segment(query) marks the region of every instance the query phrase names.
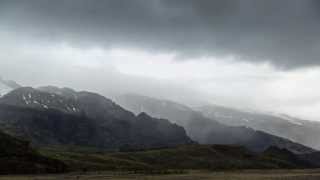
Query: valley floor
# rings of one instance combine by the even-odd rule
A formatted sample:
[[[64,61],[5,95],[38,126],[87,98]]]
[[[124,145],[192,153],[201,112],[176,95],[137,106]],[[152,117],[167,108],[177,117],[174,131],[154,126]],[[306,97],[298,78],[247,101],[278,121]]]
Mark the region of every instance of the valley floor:
[[[117,180],[128,180],[132,179],[141,180],[320,180],[320,169],[315,169],[313,170],[258,170],[226,172],[215,172],[195,171],[191,171],[185,174],[163,175],[136,175],[124,173],[112,173],[108,172],[100,173],[92,173],[85,175],[71,174],[59,175],[25,176],[0,176],[0,180],[110,180],[108,179]]]

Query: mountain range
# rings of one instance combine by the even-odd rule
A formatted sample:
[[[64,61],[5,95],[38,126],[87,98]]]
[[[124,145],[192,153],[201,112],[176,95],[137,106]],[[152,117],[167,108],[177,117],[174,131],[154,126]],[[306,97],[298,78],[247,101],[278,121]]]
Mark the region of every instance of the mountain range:
[[[23,87],[13,81],[6,81],[0,78],[0,89],[2,93],[0,99],[0,141],[2,162],[9,165],[8,167],[0,162],[0,173],[24,173],[65,172],[69,170],[81,170],[81,168],[88,168],[108,170],[120,167],[130,170],[138,168],[146,169],[187,168],[211,168],[215,169],[232,167],[241,169],[246,168],[294,168],[319,167],[319,152],[307,146],[311,141],[304,139],[299,139],[299,133],[294,130],[308,131],[311,122],[307,122],[292,118],[272,115],[265,115],[216,106],[205,106],[193,109],[187,106],[175,102],[138,95],[126,95],[118,96],[114,101],[99,94],[85,91],[78,91],[68,88],[60,88],[53,86],[48,86],[36,88],[28,87]],[[78,151],[85,149],[85,154],[65,151],[70,149]],[[185,161],[188,166],[177,166],[176,161]],[[103,155],[92,153],[89,149],[99,152],[109,152]],[[312,133],[317,133],[317,122]],[[42,153],[38,153],[34,148],[40,149]],[[282,132],[288,128],[291,132]],[[257,123],[247,123],[252,121]]]
[[[283,136],[279,137],[275,134],[246,125],[227,123],[220,119],[216,121],[216,117],[211,117],[207,107],[195,110],[184,105],[169,101],[156,99],[138,95],[128,95],[120,96],[113,101],[99,94],[85,91],[78,92],[69,88],[61,88],[50,86],[36,88],[28,87],[22,87],[16,83],[2,80],[2,84],[12,89],[0,98],[0,130],[11,135],[28,140],[35,146],[79,146],[92,147],[105,150],[138,149],[169,147],[173,147],[178,145],[199,143],[204,144],[217,144],[242,145],[255,152],[262,152],[272,146],[287,149],[296,154],[314,153],[315,150]]]
[[[175,123],[185,127],[188,135],[194,140],[202,144],[237,144],[245,146],[254,151],[263,151],[271,146],[275,146],[288,149],[293,152],[298,153],[312,153],[314,150],[298,143],[269,133],[246,126],[232,126],[224,124],[223,121],[218,121],[214,118],[207,117],[200,112],[181,104],[175,102],[138,95],[128,94],[117,97],[116,100],[120,105],[135,113],[145,112],[155,117],[168,119]]]

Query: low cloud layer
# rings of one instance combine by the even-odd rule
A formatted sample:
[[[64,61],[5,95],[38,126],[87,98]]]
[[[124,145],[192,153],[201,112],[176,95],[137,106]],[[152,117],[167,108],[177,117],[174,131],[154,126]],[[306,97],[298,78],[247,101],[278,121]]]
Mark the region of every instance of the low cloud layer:
[[[69,87],[79,90],[87,90],[100,93],[110,98],[120,94],[131,93],[139,94],[164,99],[174,100],[192,106],[210,103],[246,109],[284,113],[299,117],[304,119],[319,120],[319,113],[320,101],[318,80],[320,76],[320,68],[304,69],[282,72],[267,64],[254,64],[224,59],[205,58],[201,59],[192,59],[188,61],[176,61],[171,54],[155,54],[144,51],[136,51],[121,49],[104,50],[99,48],[86,50],[72,47],[68,45],[50,46],[19,44],[13,44],[9,46],[0,46],[1,51],[0,58],[0,75],[7,79],[15,80],[22,85],[35,87],[49,85],[54,85],[62,87]]]
[[[257,109],[263,111],[273,111],[295,115],[307,119],[319,120],[320,95],[320,87],[318,82],[320,78],[320,37],[318,33],[320,29],[320,2],[316,0],[117,0],[0,0],[0,76],[28,86],[56,85],[98,92],[108,96],[126,93],[134,93],[179,101],[191,105],[203,103],[212,103],[241,108]]]
[[[8,0],[0,0],[0,31],[9,32],[19,38],[33,39],[32,43],[54,43],[67,42],[79,47],[127,48],[142,49],[160,53],[176,53],[182,59],[207,56],[219,57],[232,56],[241,61],[256,62],[269,62],[279,68],[290,69],[320,65],[320,38],[318,34],[320,27],[318,21],[320,17],[320,3],[316,0],[264,0],[260,1],[252,0],[150,0],[136,0],[132,1],[122,0],[108,0],[104,1],[98,0],[32,0],[28,1]]]

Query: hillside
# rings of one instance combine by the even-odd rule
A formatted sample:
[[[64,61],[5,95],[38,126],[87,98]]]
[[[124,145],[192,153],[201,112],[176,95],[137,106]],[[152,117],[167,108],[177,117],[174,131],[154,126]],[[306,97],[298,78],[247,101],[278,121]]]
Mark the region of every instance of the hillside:
[[[241,146],[211,145],[189,145],[187,146],[181,146],[174,148],[148,150],[133,152],[101,153],[91,153],[72,151],[67,152],[56,149],[42,149],[42,154],[59,159],[63,161],[75,170],[79,170],[84,169],[89,170],[125,170],[146,171],[177,170],[195,169],[218,170],[252,169],[276,169],[285,168],[289,169],[294,168],[308,168],[317,167],[310,162],[306,162],[287,150],[277,148],[273,147],[261,153],[254,153]]]
[[[119,104],[135,113],[145,112],[155,117],[168,119],[184,127],[191,138],[202,144],[236,144],[245,146],[251,150],[260,152],[265,150],[271,146],[276,146],[280,148],[285,148],[295,153],[301,154],[305,153],[314,152],[314,150],[303,145],[291,141],[262,131],[258,131],[252,128],[244,126],[229,126],[210,118],[206,117],[200,113],[188,107],[171,101],[156,99],[138,95],[124,95],[117,98],[116,100]]]
[[[29,147],[29,143],[15,138],[1,132],[0,133],[0,174],[24,174],[47,173],[61,173],[67,171],[67,167],[63,162],[43,156],[38,153],[34,150]]]
[[[131,171],[145,173],[176,173],[191,169],[196,170],[224,170],[247,169],[279,169],[314,168],[319,166],[316,161],[302,156],[298,156],[285,149],[280,149],[276,147],[269,147],[266,151],[259,153],[255,153],[240,146],[214,145],[184,145],[173,148],[148,149],[135,151],[105,152],[95,149],[90,150],[83,147],[77,147],[67,150],[66,146],[41,148],[39,153],[29,147],[29,143],[12,137],[4,133],[0,133],[0,174],[21,174],[54,173],[60,173],[70,171],[104,171],[108,170],[115,171]]]

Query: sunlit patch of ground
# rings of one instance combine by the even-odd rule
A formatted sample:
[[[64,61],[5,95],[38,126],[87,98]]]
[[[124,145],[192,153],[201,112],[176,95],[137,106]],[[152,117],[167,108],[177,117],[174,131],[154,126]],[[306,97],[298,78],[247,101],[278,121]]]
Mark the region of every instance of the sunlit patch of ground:
[[[228,172],[215,172],[195,171],[191,171],[185,174],[161,175],[141,175],[137,174],[117,173],[103,172],[105,173],[92,173],[84,175],[76,174],[54,175],[25,176],[1,176],[0,180],[106,180],[110,179],[115,180],[129,180],[133,179],[140,180],[320,180],[320,169],[318,170],[264,170]]]

